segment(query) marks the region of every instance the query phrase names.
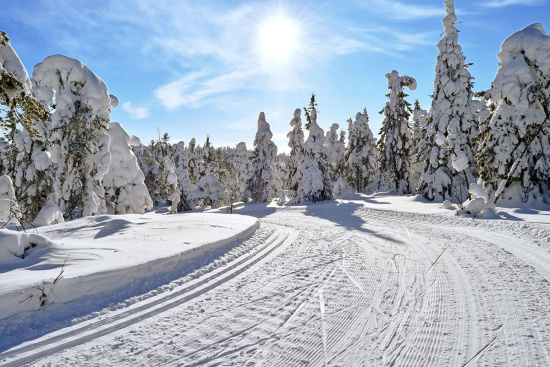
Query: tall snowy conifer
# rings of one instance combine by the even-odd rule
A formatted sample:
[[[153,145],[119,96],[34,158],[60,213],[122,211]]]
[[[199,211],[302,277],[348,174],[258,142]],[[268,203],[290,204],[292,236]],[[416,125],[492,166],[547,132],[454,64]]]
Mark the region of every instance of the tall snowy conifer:
[[[192,209],[192,205],[191,201],[188,197],[189,194],[194,188],[190,181],[188,169],[189,161],[189,150],[185,148],[185,142],[181,141],[173,146],[173,160],[178,181],[178,187],[180,195],[180,199],[178,205],[178,211],[187,211]]]
[[[520,199],[525,202],[531,199],[550,202],[550,39],[540,24],[533,24],[510,36],[503,42],[499,55],[499,67],[491,88],[483,93],[495,107],[491,117],[482,125],[478,140],[480,145],[476,158],[479,172],[493,199],[500,194],[505,199]]]
[[[246,191],[247,183],[251,176],[251,163],[249,158],[249,154],[245,142],[240,142],[242,143],[237,144],[233,163],[236,174],[236,179],[237,187],[235,196],[236,200],[246,202],[248,199]]]
[[[416,90],[416,80],[408,76],[399,76],[398,72],[394,70],[390,73],[386,74],[390,91],[387,95],[389,99],[384,108],[380,113],[385,115],[380,132],[380,140],[377,144],[380,157],[380,171],[377,180],[377,185],[379,190],[394,192],[401,194],[409,194],[412,190],[412,185],[410,177],[410,136],[408,122],[412,110],[409,103],[404,98],[408,95],[403,92],[403,87],[407,87],[411,90]]]
[[[364,192],[368,185],[373,181],[376,174],[378,157],[378,153],[375,146],[376,140],[373,136],[368,124],[369,118],[365,108],[364,113],[356,113],[355,122],[350,123],[348,138],[349,143],[345,155],[345,163],[348,181],[358,193]]]
[[[46,129],[50,140],[52,161],[57,166],[54,184],[55,193],[59,199],[59,204],[65,218],[69,219],[102,213],[106,210],[102,180],[110,165],[109,138],[107,132],[109,124],[111,101],[107,87],[104,82],[80,61],[60,55],[48,56],[42,63],[34,67],[32,79],[34,94],[45,106],[56,108]]]
[[[188,167],[189,177],[192,184],[196,185],[200,179],[199,168],[199,160],[197,156],[196,143],[196,139],[192,138],[189,143],[189,158]]]
[[[332,124],[330,129],[327,133],[325,141],[325,144],[329,174],[332,182],[336,182],[340,178],[345,180],[345,146],[339,140],[338,130],[339,126],[337,123]]]
[[[417,183],[420,179],[421,174],[424,162],[419,157],[423,151],[425,151],[429,144],[431,149],[430,141],[425,141],[424,139],[429,137],[426,133],[427,127],[426,122],[428,111],[421,108],[418,100],[416,100],[412,114],[411,143],[411,160],[410,158],[411,168],[412,182]]]
[[[251,198],[256,202],[267,202],[272,196],[272,163],[277,154],[277,147],[272,141],[273,134],[270,129],[270,125],[266,121],[264,112],[261,112],[258,121],[258,129],[254,140],[253,167],[253,172],[252,176],[248,182],[247,190]]]
[[[16,53],[10,45],[6,34],[0,31],[0,127],[7,139],[7,143],[3,143],[0,167],[0,173],[9,174],[13,180],[15,195],[20,204],[21,222],[25,224],[31,224],[42,207],[55,202],[55,196],[53,190],[53,176],[51,162],[46,152],[47,146],[44,134],[44,122],[50,117],[46,108],[34,98],[31,92],[31,83],[26,70]]]
[[[423,166],[417,192],[432,201],[436,196],[449,199],[451,192],[451,187],[454,183],[463,196],[467,191],[467,186],[460,184],[474,181],[475,174],[475,167],[474,163],[475,145],[472,140],[478,132],[477,112],[478,102],[472,101],[473,93],[473,78],[468,71],[462,49],[458,42],[458,31],[455,25],[457,19],[454,7],[454,0],[446,0],[444,4],[446,8],[446,15],[442,21],[445,32],[444,37],[438,42],[437,47],[439,51],[436,64],[432,105],[427,118],[428,127],[425,131],[424,140],[428,143],[418,155],[423,161]]]
[[[302,176],[301,170],[305,154],[304,147],[304,133],[302,128],[301,115],[301,111],[299,108],[294,111],[294,116],[290,123],[292,130],[287,135],[289,140],[288,145],[291,149],[290,155],[288,163],[289,167],[288,168],[289,176],[287,180],[287,185],[291,191],[295,193],[298,187],[298,184]]]
[[[304,149],[305,153],[301,171],[302,176],[298,184],[296,195],[291,201],[292,204],[306,201],[315,202],[332,199],[332,184],[327,167],[328,162],[324,145],[325,141],[324,132],[317,123],[317,112],[315,106],[315,96],[313,93],[309,108],[306,109],[306,118],[308,122],[307,126],[309,131],[308,137],[304,144]]]
[[[143,173],[139,167],[136,157],[130,147],[130,138],[119,123],[113,121],[109,127],[111,160],[111,164],[107,173],[103,178],[106,199],[113,209],[115,214],[142,214],[148,209],[152,209],[153,203],[144,182],[145,178]]]

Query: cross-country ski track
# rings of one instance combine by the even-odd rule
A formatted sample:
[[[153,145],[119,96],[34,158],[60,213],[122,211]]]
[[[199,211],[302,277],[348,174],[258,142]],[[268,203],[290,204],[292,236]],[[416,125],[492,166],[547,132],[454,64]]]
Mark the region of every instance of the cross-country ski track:
[[[218,267],[206,266],[184,281],[175,280],[171,289],[102,316],[89,318],[72,326],[20,344],[0,353],[0,365],[113,366],[404,366],[549,366],[550,360],[550,225],[507,220],[486,220],[437,214],[423,214],[371,208],[351,203],[328,202],[292,207],[245,205],[238,213],[260,217],[260,227],[252,237],[237,246],[246,250]]]

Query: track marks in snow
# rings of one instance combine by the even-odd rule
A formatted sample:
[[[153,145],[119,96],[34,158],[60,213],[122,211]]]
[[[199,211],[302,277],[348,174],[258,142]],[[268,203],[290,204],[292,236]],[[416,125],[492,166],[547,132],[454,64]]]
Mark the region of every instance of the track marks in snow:
[[[82,364],[90,360],[126,366],[139,364],[182,365],[295,366],[341,366],[384,365],[391,366],[549,365],[550,315],[550,287],[544,271],[544,255],[550,247],[545,241],[548,230],[540,226],[514,224],[511,229],[498,221],[481,221],[359,208],[350,222],[338,217],[338,206],[326,204],[307,209],[285,208],[262,218],[262,226],[297,231],[283,250],[276,250],[263,261],[243,273],[194,299],[129,327],[123,333],[106,336],[92,345],[84,345],[51,357],[56,365]]]

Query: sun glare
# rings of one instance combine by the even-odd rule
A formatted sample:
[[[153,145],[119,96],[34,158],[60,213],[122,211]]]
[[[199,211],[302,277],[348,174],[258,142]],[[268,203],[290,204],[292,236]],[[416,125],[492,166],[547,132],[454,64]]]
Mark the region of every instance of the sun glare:
[[[293,56],[299,51],[300,41],[300,28],[297,22],[291,18],[281,15],[269,19],[259,25],[258,42],[258,51],[264,68],[269,69],[276,69],[284,67],[293,61]]]

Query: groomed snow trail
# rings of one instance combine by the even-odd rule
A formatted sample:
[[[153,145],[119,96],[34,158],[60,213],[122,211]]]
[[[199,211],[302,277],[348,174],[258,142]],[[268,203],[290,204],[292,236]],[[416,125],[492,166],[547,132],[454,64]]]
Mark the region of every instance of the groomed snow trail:
[[[516,366],[550,365],[550,226],[531,223],[425,215],[367,208],[354,204],[329,202],[300,207],[279,208],[248,206],[241,213],[260,217],[266,253],[254,263],[238,272],[228,270],[215,286],[153,312],[147,307],[145,314],[97,335],[63,347],[64,339],[56,340],[50,350],[36,356],[33,365],[71,366],[75,365],[262,366]]]

